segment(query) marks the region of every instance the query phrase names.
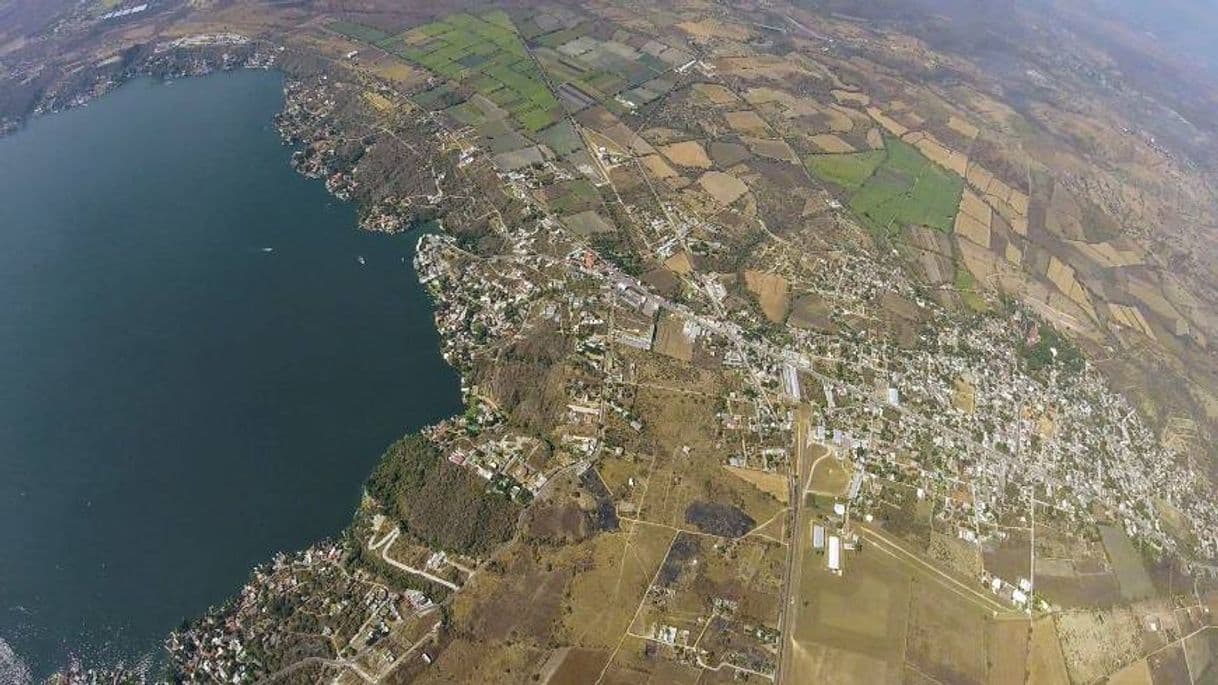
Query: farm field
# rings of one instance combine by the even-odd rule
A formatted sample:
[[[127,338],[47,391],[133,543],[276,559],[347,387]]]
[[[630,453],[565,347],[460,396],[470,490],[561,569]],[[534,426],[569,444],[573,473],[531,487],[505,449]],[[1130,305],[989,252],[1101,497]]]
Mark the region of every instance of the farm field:
[[[1100,530],[1106,550],[1118,580],[1122,597],[1128,601],[1143,599],[1153,595],[1154,587],[1139,554],[1123,531],[1109,526],[1101,526]]]
[[[884,161],[886,153],[882,150],[840,154],[820,154],[806,156],[805,163],[811,173],[821,180],[852,190],[859,189]]]
[[[549,89],[507,14],[501,11],[494,11],[478,16],[461,13],[390,36],[376,29],[347,22],[337,22],[330,25],[331,29],[348,36],[372,44],[472,90],[504,110],[524,129],[536,133],[558,122],[562,114],[558,100]],[[478,108],[458,112],[458,119],[473,126],[482,123]]]
[[[813,156],[812,160],[823,160],[809,166],[812,173],[839,180],[833,182],[848,188],[857,183],[857,188],[850,200],[850,208],[874,231],[884,234],[890,233],[908,224],[931,227],[944,232],[951,232],[964,185],[963,179],[935,165],[912,146],[899,140],[888,138],[882,152],[857,153],[839,156],[848,159],[832,159],[837,156]],[[883,159],[876,164],[875,157],[882,154]],[[874,169],[868,174],[868,168],[874,164]]]
[[[904,641],[908,618],[910,581],[908,576],[882,562],[874,552],[849,557],[846,574],[839,578],[825,569],[825,557],[812,551],[809,547],[802,575],[794,634],[793,671],[806,674],[810,682],[850,682],[899,683],[904,654]]]

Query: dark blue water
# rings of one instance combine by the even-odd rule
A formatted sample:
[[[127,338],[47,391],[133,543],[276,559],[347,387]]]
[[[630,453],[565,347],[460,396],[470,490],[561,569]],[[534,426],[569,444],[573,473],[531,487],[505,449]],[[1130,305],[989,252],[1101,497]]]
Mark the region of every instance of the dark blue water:
[[[341,531],[357,504],[361,484],[389,441],[459,409],[457,378],[440,356],[429,304],[410,266],[415,236],[393,238],[359,232],[353,207],[333,201],[320,183],[295,175],[270,121],[282,104],[281,77],[266,72],[242,72],[164,84],[136,81],[85,108],[41,119],[0,144],[0,637],[27,661],[35,676],[49,673],[74,653],[97,659],[129,658],[155,649],[166,632],[237,590],[257,562]]]

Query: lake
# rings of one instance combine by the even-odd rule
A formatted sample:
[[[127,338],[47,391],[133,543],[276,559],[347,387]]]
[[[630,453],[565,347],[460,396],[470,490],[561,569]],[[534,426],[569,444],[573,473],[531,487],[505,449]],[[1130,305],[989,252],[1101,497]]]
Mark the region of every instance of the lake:
[[[166,83],[136,80],[84,108],[42,118],[0,142],[0,636],[38,678],[63,665],[71,653],[102,662],[154,653],[169,630],[235,593],[255,564],[342,531],[358,502],[361,485],[385,447],[401,435],[460,410],[457,376],[441,357],[430,303],[411,266],[416,235],[389,237],[357,230],[355,209],[330,197],[321,183],[297,175],[271,123],[283,100],[280,74],[250,71]]]

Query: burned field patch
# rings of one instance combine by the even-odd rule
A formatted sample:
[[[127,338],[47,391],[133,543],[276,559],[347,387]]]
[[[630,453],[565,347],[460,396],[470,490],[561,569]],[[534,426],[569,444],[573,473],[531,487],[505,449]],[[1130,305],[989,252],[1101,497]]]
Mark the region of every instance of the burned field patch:
[[[748,533],[757,523],[743,511],[735,506],[713,502],[694,501],[685,509],[685,521],[703,532],[730,538],[738,538]]]

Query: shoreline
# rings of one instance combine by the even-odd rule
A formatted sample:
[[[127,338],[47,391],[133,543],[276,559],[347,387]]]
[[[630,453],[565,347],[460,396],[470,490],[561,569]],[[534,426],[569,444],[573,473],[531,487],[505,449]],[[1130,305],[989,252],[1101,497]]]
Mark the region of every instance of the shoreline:
[[[270,121],[284,145],[295,145],[298,153],[302,145],[279,120],[288,108],[290,87],[300,81],[273,61],[263,61],[256,50],[242,63],[210,64],[194,70],[160,73],[151,65],[124,73],[121,79],[99,81],[104,87],[82,90],[88,94],[74,96],[68,105],[61,108],[40,110],[18,124],[0,133],[0,137],[21,132],[28,125],[50,115],[82,108],[132,82],[145,78],[155,79],[162,84],[172,81],[246,69],[277,71],[283,76],[282,104]],[[19,673],[29,674],[28,682],[63,683],[92,682],[97,678],[116,679],[115,682],[159,682],[158,670],[163,673],[170,662],[169,644],[177,631],[169,630],[155,647],[134,657],[134,665],[122,659],[112,663],[91,663],[73,657],[66,666],[43,679],[34,679],[27,663],[10,647],[13,662]],[[182,624],[197,623],[233,605],[239,598],[244,587],[263,570],[275,566],[281,560],[345,547],[363,508],[361,503],[351,510],[345,524],[332,534],[311,542],[307,547],[287,552],[274,552],[268,559],[249,568],[246,581],[233,587],[225,600],[182,618]],[[368,217],[379,217],[383,222],[388,215],[385,208],[378,214],[331,182],[329,177],[299,166],[294,155],[290,164],[299,175],[311,180],[322,180],[330,197],[355,206],[357,217],[356,230],[396,234],[417,231],[416,247],[427,236],[445,231],[437,219],[433,229],[425,225],[433,219],[401,216],[387,228],[385,223],[377,225]],[[442,355],[442,342],[438,361],[455,370],[458,391],[463,387],[462,374]],[[429,317],[429,326],[438,334],[434,312]],[[414,259],[410,264],[414,280],[420,280]],[[425,293],[430,307],[434,309],[434,298],[431,293]],[[451,417],[444,417],[421,426],[420,430]],[[385,458],[383,453],[374,463],[378,464]],[[363,474],[362,484],[369,474]]]

